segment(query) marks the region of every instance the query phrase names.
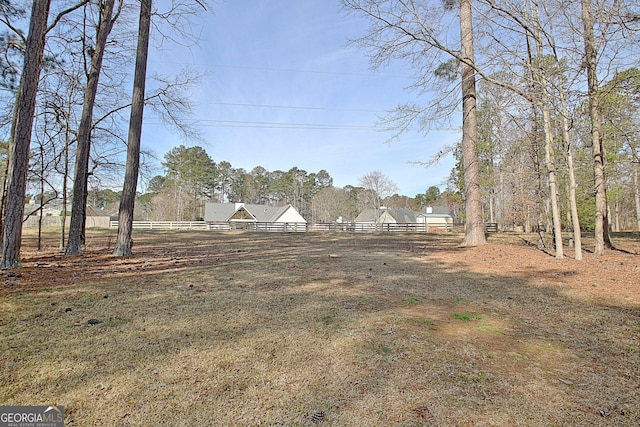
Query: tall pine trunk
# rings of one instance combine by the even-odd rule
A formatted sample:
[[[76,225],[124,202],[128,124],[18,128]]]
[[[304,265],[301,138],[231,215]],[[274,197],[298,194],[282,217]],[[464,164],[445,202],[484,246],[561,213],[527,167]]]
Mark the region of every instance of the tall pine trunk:
[[[100,20],[96,36],[96,45],[91,54],[90,69],[87,78],[87,85],[85,89],[82,114],[78,132],[75,171],[72,199],[72,209],[69,230],[69,236],[66,251],[66,255],[79,254],[84,243],[84,237],[86,214],[86,200],[88,181],[88,174],[91,140],[92,120],[95,101],[107,39],[112,27],[112,18],[115,0],[104,0],[100,9]]]
[[[26,182],[29,158],[29,151],[39,78],[42,63],[50,4],[50,0],[33,0],[29,31],[26,44],[23,69],[18,94],[15,125],[15,129],[10,146],[9,155],[7,193],[4,215],[2,241],[2,259],[0,263],[0,268],[21,268],[20,254],[26,189]]]
[[[477,147],[478,134],[476,114],[476,89],[475,72],[473,67],[474,61],[473,33],[471,0],[461,0],[460,7],[461,55],[464,60],[462,64],[462,92],[463,104],[462,145],[465,188],[465,201],[466,223],[465,236],[461,246],[474,246],[486,244],[486,239],[482,222],[481,192],[479,174],[479,165]]]
[[[128,256],[132,254],[132,228],[139,168],[141,135],[143,118],[147,62],[151,16],[152,0],[141,0],[139,28],[131,111],[128,139],[128,146],[125,176],[119,210],[118,223],[118,234],[113,254],[117,256]]]

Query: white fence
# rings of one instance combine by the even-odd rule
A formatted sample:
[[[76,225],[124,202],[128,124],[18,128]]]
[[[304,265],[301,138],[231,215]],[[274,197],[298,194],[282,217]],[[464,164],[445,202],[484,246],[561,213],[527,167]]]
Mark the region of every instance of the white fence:
[[[23,227],[27,228],[38,227],[40,220],[42,220],[42,227],[61,227],[62,216],[45,216],[41,217],[37,216],[28,216],[23,223]],[[106,228],[110,226],[109,221],[109,217],[94,217],[90,216],[86,218],[86,228]],[[66,229],[70,224],[70,215],[65,218]]]
[[[451,225],[430,225],[411,223],[403,223],[367,224],[363,223],[355,224],[320,223],[307,225],[303,223],[267,223],[263,222],[237,223],[208,223],[204,221],[133,221],[133,229],[160,230],[203,230],[220,231],[237,230],[279,232],[333,231],[360,233],[383,232],[436,232],[451,231]],[[101,218],[87,217],[86,228],[97,227],[105,227],[118,228],[118,221],[108,221],[107,217]],[[44,226],[60,226],[61,217],[43,217]],[[24,227],[37,227],[37,217],[30,217],[25,222]],[[69,224],[69,217],[67,217],[67,228]]]
[[[133,221],[133,228],[136,229],[159,230],[209,230],[209,225],[204,221]],[[114,228],[118,228],[118,221],[110,221],[110,227]]]
[[[420,223],[385,223],[381,224],[367,223],[341,224],[333,223],[319,223],[308,226],[310,231],[341,231],[359,233],[386,232],[446,232],[452,231],[452,225],[449,224],[435,225]]]
[[[240,230],[276,232],[303,232],[307,231],[307,226],[303,223],[267,223],[263,222],[239,223],[208,223],[204,221],[133,221],[133,229],[160,230],[213,230],[217,231]],[[118,228],[118,221],[111,221],[109,227]]]

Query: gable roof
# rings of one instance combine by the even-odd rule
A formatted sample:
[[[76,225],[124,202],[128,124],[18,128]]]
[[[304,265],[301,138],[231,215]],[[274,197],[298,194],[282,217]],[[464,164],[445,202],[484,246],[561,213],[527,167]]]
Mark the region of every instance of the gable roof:
[[[205,207],[205,213],[204,220],[210,222],[226,222],[234,220],[255,222],[274,223],[281,217],[289,210],[292,209],[297,213],[292,205],[289,205],[277,207],[264,205],[237,203],[207,203]],[[241,214],[243,211],[245,218],[234,218],[237,214]],[[303,222],[305,220],[301,217]]]
[[[205,221],[216,222],[225,222],[229,220],[232,215],[236,212],[236,208],[234,204],[230,203],[226,203],[222,204],[218,203],[206,203],[205,208],[205,213],[204,217]]]
[[[291,205],[284,206],[280,207],[275,207],[264,205],[252,205],[245,205],[245,207],[248,211],[252,213],[258,222],[275,222]]]
[[[381,208],[379,209],[367,209],[362,212],[356,217],[355,222],[374,222],[382,216],[385,212],[393,218],[398,223],[415,223],[417,218],[421,214],[419,213],[407,208]]]
[[[87,206],[86,209],[86,216],[95,217],[108,217],[111,215],[110,214],[102,209],[96,208],[91,206]]]
[[[416,223],[419,217],[436,218],[451,218],[447,207],[432,207],[432,213],[417,212],[407,208],[393,208],[367,209],[362,212],[356,217],[355,222],[376,222],[376,218],[379,222],[381,218],[385,213],[392,217],[397,223]]]

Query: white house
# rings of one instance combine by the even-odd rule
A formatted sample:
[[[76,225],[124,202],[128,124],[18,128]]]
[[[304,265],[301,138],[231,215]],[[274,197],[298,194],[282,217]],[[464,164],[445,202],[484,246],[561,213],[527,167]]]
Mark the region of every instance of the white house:
[[[418,215],[416,219],[417,223],[424,223],[427,232],[430,228],[436,228],[451,231],[453,227],[453,217],[451,216],[447,207],[426,207],[425,212]]]
[[[453,226],[453,218],[449,213],[447,207],[427,207],[424,212],[417,212],[407,208],[389,208],[383,207],[379,209],[368,209],[359,214],[354,221],[356,226],[365,227],[376,228],[380,227],[382,230],[401,227],[416,229],[414,231],[428,231],[431,229],[436,229],[450,231]],[[394,224],[394,226],[385,228],[384,225]]]
[[[206,203],[204,219],[212,228],[227,229],[239,229],[273,231],[306,231],[306,226],[307,222],[291,204],[278,207],[263,205],[239,203]]]

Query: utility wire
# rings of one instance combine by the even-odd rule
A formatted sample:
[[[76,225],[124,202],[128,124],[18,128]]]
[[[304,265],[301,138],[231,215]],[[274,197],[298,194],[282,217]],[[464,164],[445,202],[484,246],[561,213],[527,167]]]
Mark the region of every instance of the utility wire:
[[[199,102],[198,105],[215,105],[230,106],[249,107],[264,108],[287,109],[315,110],[318,111],[336,111],[349,112],[380,113],[386,113],[389,111],[381,110],[359,109],[339,108],[325,107],[303,106],[292,106],[282,105],[262,104],[240,103],[223,102],[219,102],[203,103]]]
[[[264,67],[241,65],[213,64],[197,63],[191,63],[187,65],[209,68],[219,68],[242,69],[260,71],[287,72],[292,73],[304,73],[313,74],[334,75],[360,77],[379,78],[413,79],[414,77],[403,75],[382,74],[364,73],[359,73],[336,71],[309,70],[268,67]],[[175,62],[163,60],[153,60],[152,63],[159,64],[179,65],[183,66],[186,64],[179,62]]]
[[[191,122],[190,126],[221,127],[275,129],[289,129],[312,130],[343,130],[366,131],[379,131],[380,129],[374,126],[364,125],[347,125],[329,124],[307,123],[295,123],[273,122],[249,121],[223,120],[209,120],[204,119]],[[160,125],[162,122],[150,120],[144,124]]]

